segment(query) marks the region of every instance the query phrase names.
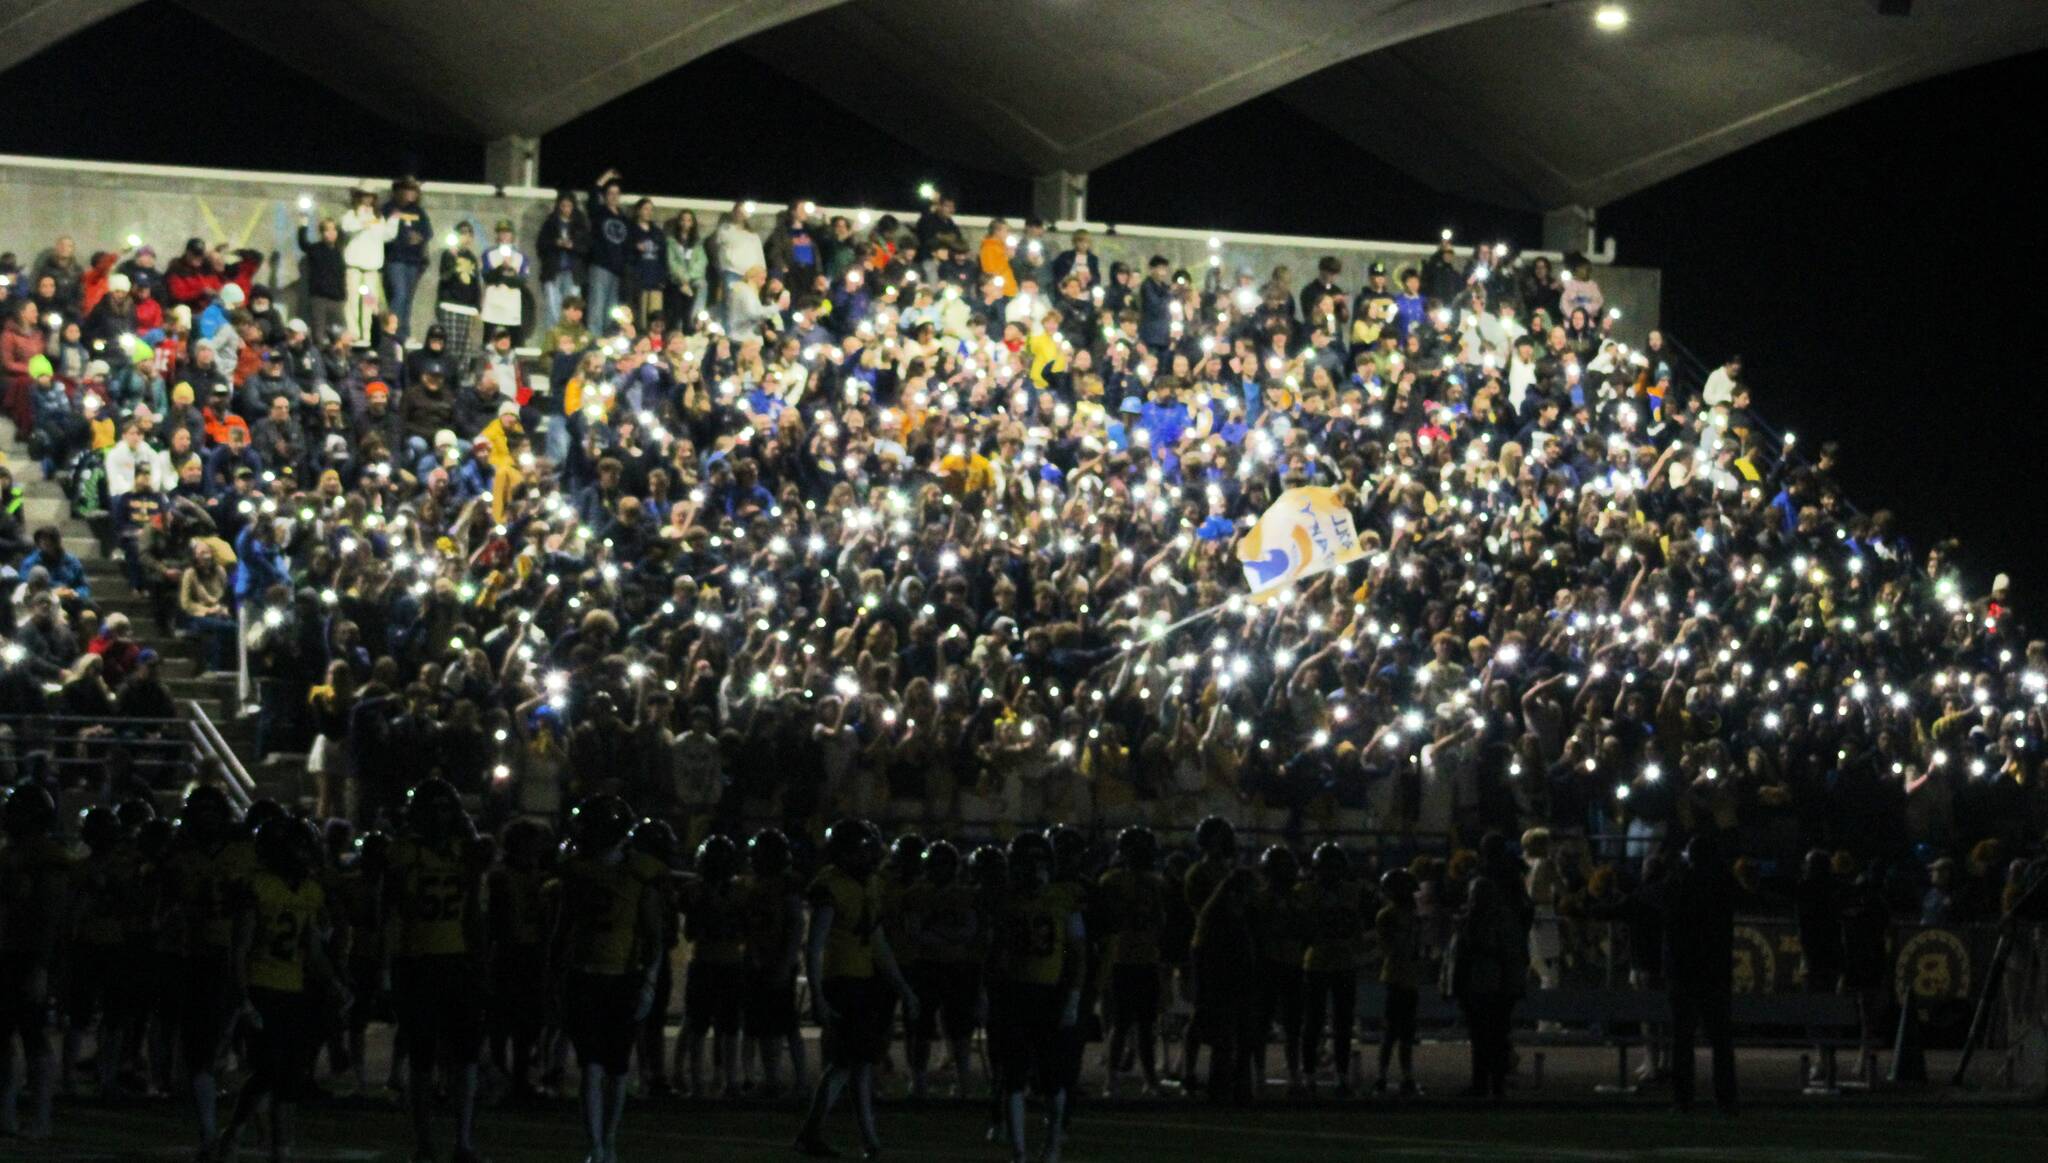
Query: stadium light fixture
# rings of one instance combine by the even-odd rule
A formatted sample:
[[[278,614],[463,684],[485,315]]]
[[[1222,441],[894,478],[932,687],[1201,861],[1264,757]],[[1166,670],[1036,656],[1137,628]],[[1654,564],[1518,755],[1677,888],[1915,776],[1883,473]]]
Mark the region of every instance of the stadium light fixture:
[[[1626,27],[1630,19],[1627,9],[1619,4],[1609,4],[1599,6],[1594,15],[1594,23],[1600,30],[1611,33],[1618,32]]]

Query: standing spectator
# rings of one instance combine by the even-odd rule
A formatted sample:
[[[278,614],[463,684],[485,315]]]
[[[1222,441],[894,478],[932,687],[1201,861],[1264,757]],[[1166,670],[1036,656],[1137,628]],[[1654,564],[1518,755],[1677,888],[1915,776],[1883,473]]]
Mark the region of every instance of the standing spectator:
[[[1603,316],[1604,294],[1591,272],[1591,264],[1581,256],[1570,265],[1560,288],[1560,308],[1567,316],[1572,312],[1582,310],[1592,319],[1598,320]]]
[[[1524,991],[1528,965],[1527,953],[1518,935],[1520,924],[1500,879],[1494,875],[1481,875],[1471,882],[1465,909],[1458,918],[1451,950],[1447,955],[1448,995],[1457,1000],[1465,1016],[1471,1048],[1471,1082],[1463,1096],[1502,1099],[1511,1056],[1510,1029],[1514,1004]]]
[[[397,217],[378,214],[375,192],[365,183],[350,190],[350,208],[337,223],[342,240],[347,328],[358,347],[374,344],[382,305],[380,298],[381,274],[386,258],[387,244],[397,238],[401,224]]]
[[[588,284],[586,298],[588,316],[602,334],[615,306],[619,305],[628,262],[628,245],[631,225],[621,208],[621,187],[616,169],[608,169],[599,176],[587,202],[590,236],[588,252]]]
[[[693,210],[683,209],[671,222],[667,233],[665,258],[668,274],[667,317],[671,330],[691,330],[697,312],[705,302],[705,285],[709,259],[696,214]]]
[[[33,389],[34,383],[30,367],[31,361],[44,357],[45,335],[40,323],[40,313],[34,302],[25,300],[14,304],[0,337],[0,378],[4,378],[4,410],[14,421],[18,438],[23,437],[34,425]]]
[[[335,329],[346,327],[347,282],[341,247],[340,227],[333,218],[322,216],[315,225],[308,212],[301,212],[297,238],[302,257],[302,276],[307,300],[306,313],[313,333],[324,343],[331,338]]]
[[[481,320],[486,331],[506,331],[516,340],[524,334],[526,323],[525,295],[529,264],[528,258],[517,248],[515,223],[510,219],[499,219],[494,225],[494,244],[483,254],[484,284],[481,302]]]
[[[245,608],[260,607],[271,587],[276,586],[283,593],[290,583],[289,564],[280,545],[280,533],[277,522],[269,519],[250,520],[238,536],[235,544],[236,568],[233,588],[237,605]]]
[[[1060,253],[1052,262],[1052,277],[1056,282],[1064,280],[1069,274],[1079,271],[1083,277],[1083,291],[1102,286],[1099,258],[1093,253],[1092,237],[1086,229],[1076,229],[1071,236],[1069,249]]]
[[[928,252],[940,237],[962,238],[961,233],[953,218],[956,206],[955,200],[952,196],[934,192],[925,211],[920,215],[915,224],[914,231],[920,249]]]
[[[1629,956],[1629,983],[1635,990],[1663,992],[1667,988],[1664,970],[1663,897],[1670,860],[1659,851],[1645,858],[1637,888],[1625,894],[1608,890],[1616,877],[1613,868],[1596,871],[1588,888],[1587,916],[1594,920],[1623,924]],[[1668,1031],[1653,1023],[1644,1029],[1645,1059],[1635,1077],[1647,1084],[1665,1076],[1668,1068]]]
[[[455,228],[450,243],[440,254],[436,304],[436,320],[445,335],[449,358],[456,367],[464,367],[474,354],[483,289],[481,263],[476,251],[473,224],[463,220]]]
[[[1528,315],[1532,318],[1539,312],[1553,322],[1561,317],[1562,285],[1555,275],[1551,262],[1547,257],[1539,256],[1530,261],[1523,269],[1519,282],[1519,296]]]
[[[1449,305],[1464,290],[1465,278],[1462,265],[1458,261],[1454,244],[1448,236],[1440,240],[1438,249],[1425,260],[1420,270],[1421,290],[1425,297],[1441,305]]]
[[[1329,310],[1336,315],[1336,321],[1340,326],[1344,321],[1346,298],[1343,289],[1336,281],[1342,270],[1342,261],[1333,255],[1324,255],[1318,261],[1316,278],[1303,288],[1299,296],[1301,314],[1304,319],[1315,320],[1318,304],[1325,297],[1333,300]]]
[[[400,178],[392,184],[392,195],[383,208],[383,217],[397,223],[396,232],[386,239],[383,274],[389,309],[399,317],[398,336],[401,342],[408,337],[416,288],[427,266],[427,250],[433,237],[431,219],[420,202],[421,187],[416,179],[408,175]]]
[[[1010,259],[1010,239],[1008,224],[1001,218],[990,219],[986,234],[979,247],[979,263],[983,276],[998,279],[998,285],[1004,294],[1015,294],[1019,289],[1019,283]]]
[[[552,328],[560,317],[564,300],[580,297],[585,265],[591,237],[589,220],[578,207],[573,193],[564,189],[557,193],[554,209],[542,223],[537,240],[542,283],[540,327]]]
[[[1548,828],[1530,828],[1522,837],[1523,855],[1528,864],[1525,886],[1533,908],[1533,923],[1530,934],[1531,966],[1543,989],[1558,988],[1562,967],[1562,933],[1558,907],[1567,889],[1557,863],[1551,856],[1552,838]]]
[[[1171,340],[1171,308],[1173,288],[1169,278],[1169,261],[1165,256],[1154,254],[1148,261],[1147,275],[1139,290],[1139,339],[1156,354],[1163,352]]]
[[[1682,866],[1668,878],[1664,898],[1665,967],[1673,1019],[1671,1073],[1675,1101],[1681,1110],[1690,1110],[1694,1095],[1695,1035],[1703,1029],[1712,1047],[1714,1097],[1719,1108],[1732,1113],[1736,1102],[1736,1080],[1731,1027],[1733,939],[1736,886],[1729,857],[1715,832],[1696,834],[1685,848]]]
[[[628,229],[626,243],[626,271],[629,300],[637,326],[644,332],[662,312],[664,288],[668,275],[666,238],[655,218],[655,206],[651,199],[642,198],[635,203],[632,221]]]
[[[858,261],[858,241],[855,236],[852,222],[843,215],[834,215],[830,221],[827,233],[821,244],[822,272],[828,281],[836,281]]]
[[[820,268],[818,249],[808,218],[815,208],[808,202],[794,202],[775,215],[774,224],[764,242],[764,261],[772,276],[787,285],[808,286]]]
[[[750,229],[743,205],[735,205],[722,219],[711,240],[709,249],[717,262],[728,330],[735,329],[731,317],[733,291],[754,267],[766,268],[765,248],[761,238]]]
[[[1730,404],[1741,382],[1742,370],[1742,356],[1730,355],[1722,364],[1711,372],[1701,390],[1701,400],[1710,407]]]
[[[1836,873],[1848,882],[1841,895],[1840,915],[1842,936],[1842,989],[1857,999],[1859,1016],[1858,1076],[1874,1082],[1866,1073],[1872,1062],[1871,1051],[1883,1041],[1885,1011],[1892,998],[1892,965],[1889,953],[1890,912],[1875,872],[1866,868],[1859,873],[1854,857],[1845,852],[1836,854]]]
[[[45,277],[54,279],[56,299],[68,306],[76,306],[85,269],[79,261],[74,240],[70,235],[63,235],[54,240],[54,244],[40,254],[30,270],[30,282],[36,282]]]
[[[745,270],[743,280],[731,286],[727,305],[728,329],[735,337],[757,337],[765,329],[780,330],[781,311],[789,305],[789,292],[783,289],[775,299],[764,299],[767,283],[765,267],[757,264]]]

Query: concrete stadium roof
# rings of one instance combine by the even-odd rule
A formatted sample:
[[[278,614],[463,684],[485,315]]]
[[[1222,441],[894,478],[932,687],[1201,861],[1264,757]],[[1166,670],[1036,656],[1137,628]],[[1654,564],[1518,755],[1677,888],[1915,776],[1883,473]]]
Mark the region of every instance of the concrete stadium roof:
[[[1876,0],[1624,0],[1629,23],[1616,34],[1595,28],[1593,0],[609,0],[593,6],[530,0],[177,0],[182,6],[397,121],[478,137],[537,136],[707,53],[734,44],[934,156],[1015,174],[1084,173],[1235,105],[1269,94],[1439,188],[1525,210],[1601,205],[1793,126],[1912,81],[2048,45],[2048,4],[2040,0],[1915,0],[1907,17],[1880,15]],[[0,68],[8,67],[138,0],[0,0]]]

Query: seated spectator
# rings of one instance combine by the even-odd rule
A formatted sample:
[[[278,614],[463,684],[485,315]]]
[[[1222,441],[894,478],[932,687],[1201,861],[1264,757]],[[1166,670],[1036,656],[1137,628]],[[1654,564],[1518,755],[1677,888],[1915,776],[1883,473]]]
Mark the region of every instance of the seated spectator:
[[[214,545],[202,539],[193,545],[191,565],[179,577],[179,625],[199,638],[202,644],[204,668],[210,672],[233,670],[236,664],[235,649],[237,624],[229,605],[230,577],[219,561]]]
[[[60,530],[54,526],[41,526],[34,531],[33,539],[35,548],[22,560],[19,570],[24,576],[39,567],[46,571],[55,598],[64,604],[66,609],[73,612],[90,607],[92,600],[92,590],[81,561],[64,547]]]

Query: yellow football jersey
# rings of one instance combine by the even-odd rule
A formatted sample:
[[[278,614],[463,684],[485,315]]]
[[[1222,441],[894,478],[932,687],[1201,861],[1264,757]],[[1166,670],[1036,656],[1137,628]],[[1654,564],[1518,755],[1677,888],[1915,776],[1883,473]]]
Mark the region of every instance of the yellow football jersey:
[[[1165,923],[1166,889],[1164,878],[1157,873],[1118,867],[1105,872],[1099,881],[1098,914],[1103,920],[1104,934],[1112,964],[1123,965],[1154,965],[1161,960],[1161,934]]]
[[[401,838],[391,844],[387,877],[396,911],[397,926],[395,956],[404,957],[463,954],[470,951],[471,913],[476,901],[476,878],[466,866],[455,840],[432,845],[413,838]]]
[[[601,975],[623,975],[639,967],[660,934],[643,932],[639,920],[644,894],[655,891],[655,882],[668,872],[657,860],[639,853],[628,853],[616,861],[577,857],[563,867],[561,876],[562,906],[571,928],[571,940],[565,954],[569,966],[579,972]]]
[[[131,846],[122,845],[105,852],[92,854],[78,867],[75,936],[81,944],[98,947],[119,945],[130,935],[138,902],[145,898],[142,886],[143,864],[141,854]]]
[[[1310,880],[1301,886],[1298,893],[1303,906],[1308,938],[1302,964],[1308,971],[1338,971],[1356,968],[1361,957],[1367,918],[1363,887],[1355,882],[1326,885]]]
[[[878,911],[883,931],[899,964],[908,966],[917,956],[907,939],[908,911],[914,897],[921,887],[919,882],[905,878],[892,868],[885,868],[872,877]]]
[[[1012,894],[1005,899],[1000,938],[1000,972],[1009,981],[1041,985],[1056,984],[1061,978],[1068,949],[1068,922],[1072,912],[1064,895],[1055,893],[1049,887],[1026,894]]]
[[[836,866],[827,865],[811,883],[807,899],[813,910],[829,905],[833,910],[833,918],[823,951],[822,972],[826,978],[872,978],[875,973],[875,936],[879,923],[879,909],[871,881],[858,880]]]
[[[710,964],[731,965],[745,961],[747,926],[746,899],[741,886],[731,880],[715,883],[701,880],[689,884],[682,895],[681,906],[685,917],[683,935],[692,945],[691,958]]]
[[[793,929],[801,929],[801,908],[797,902],[799,887],[795,879],[786,873],[766,876],[745,876],[739,880],[741,903],[745,916],[745,941],[749,962],[761,966],[772,965],[785,955],[790,946]]]
[[[293,993],[304,991],[308,937],[322,927],[327,896],[318,881],[309,875],[295,887],[268,870],[258,872],[248,880],[244,892],[254,919],[253,935],[246,958],[247,982],[253,987]]]
[[[78,854],[54,838],[38,836],[0,846],[0,950],[41,950],[55,944],[65,924],[69,884],[80,863]],[[62,883],[54,886],[50,878],[58,878]]]
[[[493,915],[499,927],[494,933],[494,939],[515,946],[528,946],[545,942],[548,932],[545,887],[548,877],[541,869],[520,869],[505,867],[495,871],[489,882]]]
[[[1298,884],[1282,892],[1268,886],[1261,886],[1253,898],[1250,913],[1251,924],[1264,961],[1297,969],[1302,965],[1305,949],[1306,923]]]
[[[172,905],[177,911],[184,933],[184,951],[190,955],[228,954],[233,942],[233,903],[241,887],[256,869],[253,845],[238,841],[210,850],[194,846],[181,847],[168,858],[165,869],[171,883]]]
[[[926,883],[912,901],[918,933],[918,954],[923,961],[942,964],[973,964],[986,956],[987,933],[982,921],[978,892],[972,885],[957,880],[940,888]]]

